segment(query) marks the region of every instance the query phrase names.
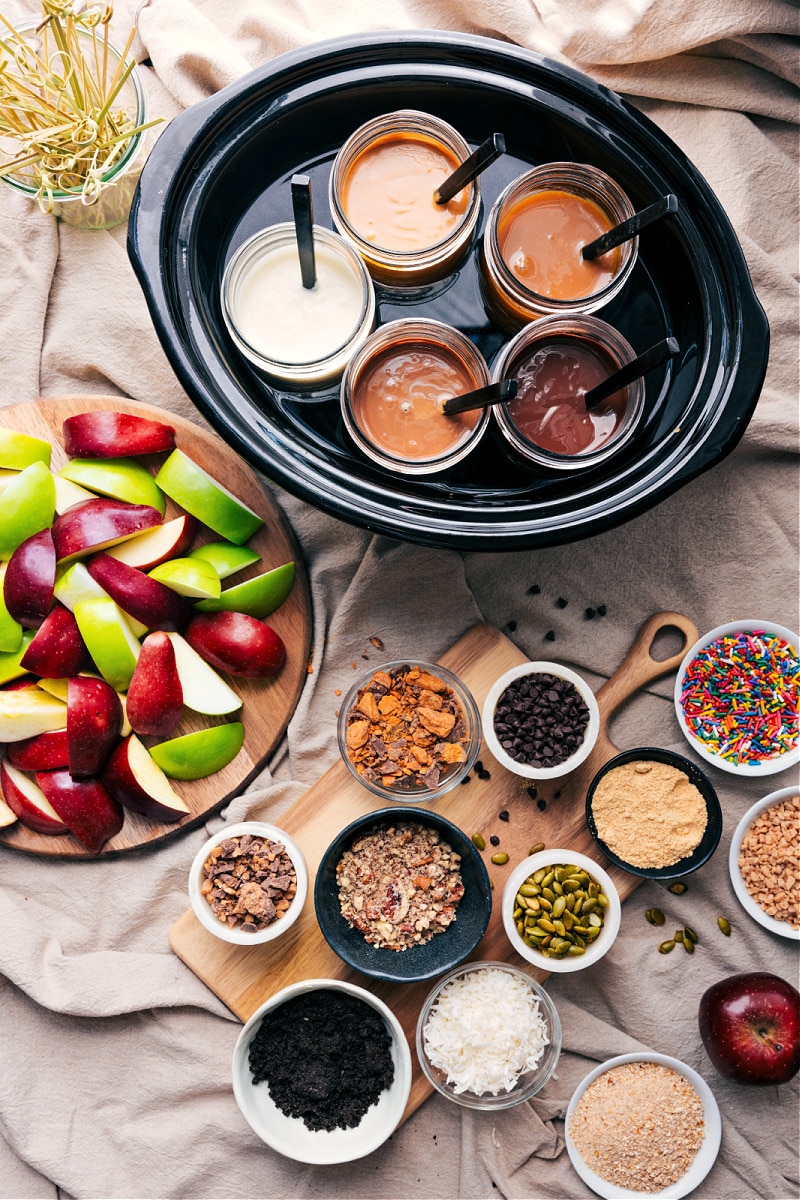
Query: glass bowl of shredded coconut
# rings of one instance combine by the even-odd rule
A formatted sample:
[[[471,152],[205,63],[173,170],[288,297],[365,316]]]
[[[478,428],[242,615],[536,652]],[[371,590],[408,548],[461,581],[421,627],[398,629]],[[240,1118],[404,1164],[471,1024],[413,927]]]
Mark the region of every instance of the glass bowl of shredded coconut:
[[[509,1108],[535,1095],[555,1072],[561,1048],[561,1027],[557,1011],[547,992],[523,971],[500,962],[471,962],[441,977],[421,1008],[416,1037],[417,1054],[424,1074],[438,1092],[462,1106],[483,1110]]]

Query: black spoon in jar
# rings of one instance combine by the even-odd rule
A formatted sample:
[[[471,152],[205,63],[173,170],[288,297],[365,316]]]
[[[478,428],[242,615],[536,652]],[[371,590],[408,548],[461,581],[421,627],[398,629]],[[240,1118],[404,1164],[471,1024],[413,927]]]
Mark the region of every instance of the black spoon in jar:
[[[590,411],[596,408],[617,391],[626,386],[679,353],[679,344],[675,338],[668,337],[650,348],[613,373],[586,393],[584,399],[586,410]]]
[[[511,400],[516,396],[518,388],[517,380],[503,380],[449,399],[442,406],[442,414],[449,416],[484,408],[499,403]]]
[[[584,260],[592,260],[604,254],[636,236],[640,231],[670,215],[678,211],[678,197],[670,193],[609,230],[598,238],[582,247],[581,253]]]
[[[291,179],[291,191],[294,221],[303,288],[310,290],[316,285],[316,270],[313,228],[313,206],[310,177],[302,174],[294,174]]]
[[[495,133],[485,140],[452,174],[448,176],[434,193],[435,204],[442,205],[447,203],[477,177],[477,176],[506,151],[505,139],[501,133]]]

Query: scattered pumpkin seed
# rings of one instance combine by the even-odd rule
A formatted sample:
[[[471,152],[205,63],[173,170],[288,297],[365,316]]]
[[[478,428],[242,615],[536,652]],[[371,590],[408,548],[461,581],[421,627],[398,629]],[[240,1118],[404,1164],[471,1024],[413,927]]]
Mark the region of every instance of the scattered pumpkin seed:
[[[645,915],[648,922],[653,925],[662,926],[665,924],[665,916],[662,910],[658,908],[651,908],[646,911]]]
[[[492,855],[491,860],[495,865],[505,865],[509,860],[509,855],[505,851]]]
[[[696,945],[699,941],[698,935],[696,933],[691,927],[686,926],[684,929],[684,937],[689,939],[693,943]]]
[[[472,843],[481,851],[485,849],[485,839],[479,831],[472,834],[471,839]]]
[[[670,953],[674,948],[676,944],[674,940],[670,939],[663,942],[659,945],[658,949],[660,953],[665,954]]]
[[[678,895],[684,894],[688,889],[688,885],[682,882],[678,881],[668,886],[668,890],[672,893]]]
[[[729,921],[725,917],[721,916],[716,919],[720,930],[726,937],[730,937],[731,933],[731,926]]]
[[[683,939],[683,946],[687,953],[693,954],[695,949],[695,945],[690,938],[685,936]]]
[[[535,844],[529,848],[528,852],[528,856],[530,856],[538,853],[545,849],[545,844],[540,842]]]

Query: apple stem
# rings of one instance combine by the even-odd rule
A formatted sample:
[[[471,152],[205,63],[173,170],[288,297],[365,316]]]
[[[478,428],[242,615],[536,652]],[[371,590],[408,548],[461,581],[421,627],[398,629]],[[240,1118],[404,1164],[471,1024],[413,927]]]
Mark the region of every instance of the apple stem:
[[[767,1029],[763,1029],[758,1030],[758,1034],[764,1044],[774,1051],[779,1052],[783,1051],[783,1044],[774,1040]]]

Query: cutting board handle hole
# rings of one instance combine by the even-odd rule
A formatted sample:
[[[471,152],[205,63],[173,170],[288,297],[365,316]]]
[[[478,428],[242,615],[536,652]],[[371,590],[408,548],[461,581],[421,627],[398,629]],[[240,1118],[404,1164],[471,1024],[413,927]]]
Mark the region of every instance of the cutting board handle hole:
[[[654,636],[648,651],[651,658],[657,662],[664,662],[678,655],[682,655],[688,648],[689,641],[685,632],[676,626],[672,625],[665,625],[660,628]]]

